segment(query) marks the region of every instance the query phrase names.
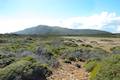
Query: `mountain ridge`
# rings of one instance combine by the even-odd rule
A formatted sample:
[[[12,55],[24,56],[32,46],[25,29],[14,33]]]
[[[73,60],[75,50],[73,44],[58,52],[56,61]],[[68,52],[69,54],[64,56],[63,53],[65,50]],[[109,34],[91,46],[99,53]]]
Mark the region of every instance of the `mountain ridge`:
[[[34,27],[24,29],[24,30],[19,31],[15,32],[15,34],[19,34],[34,35],[34,34],[41,35],[87,35],[102,34],[112,34],[112,33],[105,31],[90,29],[72,29],[64,28],[57,26],[53,26],[43,25],[39,25]]]

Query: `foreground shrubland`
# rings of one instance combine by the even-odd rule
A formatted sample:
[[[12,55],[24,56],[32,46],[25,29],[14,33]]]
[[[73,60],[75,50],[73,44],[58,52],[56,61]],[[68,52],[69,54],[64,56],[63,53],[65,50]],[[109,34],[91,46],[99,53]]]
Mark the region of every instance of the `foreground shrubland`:
[[[9,36],[5,35],[7,36],[1,36],[0,41],[0,80],[47,80],[47,76],[48,77],[53,74],[53,71],[62,66],[59,61],[60,60],[62,59],[63,63],[67,64],[70,66],[70,65],[74,66],[80,69],[82,68],[82,65],[80,64],[75,64],[73,65],[73,63],[80,62],[85,63],[84,67],[86,71],[90,74],[89,77],[90,80],[119,80],[120,72],[120,47],[118,46],[110,47],[110,50],[106,50],[106,47],[105,49],[103,44],[101,48],[101,46],[99,42],[92,40],[94,41],[88,41],[88,39],[67,38],[59,37],[49,37],[29,36],[19,36],[17,35]],[[110,42],[112,41],[108,40],[107,41],[102,39],[102,40],[99,41],[108,42],[112,43]]]

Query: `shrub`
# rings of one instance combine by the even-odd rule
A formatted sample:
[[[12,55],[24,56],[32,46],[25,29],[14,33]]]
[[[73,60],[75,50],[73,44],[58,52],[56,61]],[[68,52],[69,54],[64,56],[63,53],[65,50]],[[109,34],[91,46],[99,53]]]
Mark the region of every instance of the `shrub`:
[[[117,46],[110,49],[111,50],[113,54],[120,54],[120,46]]]
[[[84,47],[88,47],[92,48],[93,46],[89,44],[82,44],[80,45]]]
[[[86,62],[86,64],[84,66],[86,70],[86,71],[91,72],[97,64],[97,61],[95,60],[90,61]]]
[[[51,70],[47,67],[47,65],[39,63],[34,63],[30,66],[32,67],[28,69],[26,69],[26,73],[25,71],[22,76],[22,80],[48,80],[46,78],[50,76],[52,74]]]
[[[36,51],[35,56],[36,54],[35,58],[40,62],[43,64],[48,64],[49,66],[53,66],[56,62],[57,61],[52,52],[49,51],[45,48],[43,48],[39,47]]]
[[[10,64],[16,60],[15,55],[14,53],[6,52],[0,52],[0,68],[2,68]]]
[[[112,55],[112,56],[107,58],[100,63],[99,66],[96,66],[91,73],[91,80],[119,80],[120,78],[120,55]]]
[[[53,73],[48,69],[48,67],[44,65],[41,65],[41,63],[37,63],[33,60],[34,59],[30,57],[26,57],[21,59],[20,60],[9,65],[1,69],[0,70],[0,80],[46,80],[46,77],[51,76],[49,75]]]
[[[7,43],[9,41],[1,39],[0,38],[0,43]]]
[[[90,80],[97,80],[95,78],[98,73],[98,72],[100,68],[100,64],[98,63],[91,72],[90,75]],[[104,79],[103,78],[103,80],[104,80]]]
[[[6,58],[0,59],[0,68],[2,68],[10,64],[15,61],[15,58],[13,57],[9,57],[11,58]]]
[[[67,58],[71,58],[71,57],[75,59],[73,60],[77,59],[75,60],[82,60],[83,61],[93,59],[97,60],[101,60],[109,55],[106,51],[100,48],[91,48],[93,49],[87,48],[81,48],[79,49],[74,51],[67,54],[66,56]]]
[[[107,51],[106,51],[100,48],[92,48],[94,49],[90,51],[88,58],[91,59],[101,60],[110,55],[109,54]]]
[[[15,80],[13,79],[17,76],[20,76],[18,75],[23,73],[22,72],[26,66],[28,66],[32,64],[28,61],[24,60],[21,60],[19,61],[9,65],[4,68],[0,69],[0,80]]]
[[[69,42],[64,42],[64,45],[71,47],[78,47],[78,43],[77,45],[75,42],[67,41]]]
[[[31,37],[26,37],[27,38],[24,40],[30,41],[28,40],[33,40],[33,38]]]
[[[34,60],[31,56],[27,56],[27,57],[22,58],[22,60],[33,62],[35,62],[35,58]]]
[[[72,56],[68,58],[70,61],[76,61],[76,57],[73,56],[72,58]]]

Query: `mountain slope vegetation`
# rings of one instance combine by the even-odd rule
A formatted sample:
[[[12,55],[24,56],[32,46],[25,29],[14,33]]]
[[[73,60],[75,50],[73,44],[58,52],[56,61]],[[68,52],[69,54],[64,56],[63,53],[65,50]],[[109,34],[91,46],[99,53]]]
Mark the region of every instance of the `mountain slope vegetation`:
[[[85,29],[69,29],[56,26],[52,26],[42,25],[38,25],[38,26],[25,29],[21,31],[15,32],[15,34],[27,34],[31,35],[35,34],[42,35],[97,35],[100,34],[98,35],[107,34],[108,35],[112,33],[109,32],[97,30]]]

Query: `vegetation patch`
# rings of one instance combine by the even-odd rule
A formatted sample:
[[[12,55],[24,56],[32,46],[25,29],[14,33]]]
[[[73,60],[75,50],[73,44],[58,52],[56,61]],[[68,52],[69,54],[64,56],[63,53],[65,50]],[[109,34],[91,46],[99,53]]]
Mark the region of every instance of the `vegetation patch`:
[[[120,46],[115,46],[117,47],[114,47],[110,49],[112,52],[112,54],[120,54]]]
[[[98,64],[97,65],[92,71],[90,77],[91,80],[119,80],[120,78],[120,55],[112,55],[112,56],[105,59],[101,62]]]
[[[84,66],[86,70],[86,71],[90,72],[94,69],[97,64],[97,61],[95,60],[90,60],[89,62],[88,60]]]
[[[50,75],[51,74],[53,73],[51,71],[47,69],[48,68],[39,64],[39,67],[37,63],[36,65],[35,62],[33,58],[31,57],[26,57],[22,59],[20,59],[20,60],[13,63],[1,69],[0,70],[0,80],[38,80],[38,79],[42,80],[46,80],[46,77]]]

